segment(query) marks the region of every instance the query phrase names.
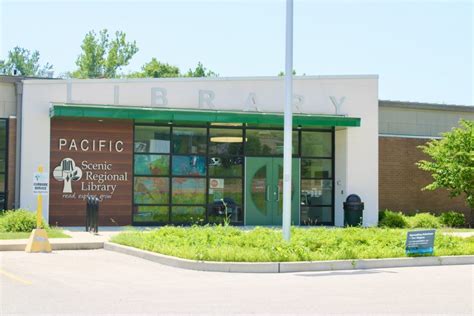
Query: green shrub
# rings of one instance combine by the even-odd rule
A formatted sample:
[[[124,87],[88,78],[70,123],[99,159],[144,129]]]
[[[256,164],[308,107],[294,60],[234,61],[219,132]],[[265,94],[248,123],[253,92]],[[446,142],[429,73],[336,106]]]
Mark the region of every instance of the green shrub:
[[[20,210],[13,210],[5,211],[0,217],[0,231],[5,232],[31,232],[36,226],[36,214],[26,210]],[[42,221],[41,228],[47,228],[47,225]]]
[[[408,223],[410,228],[440,228],[441,226],[440,220],[435,215],[428,213],[419,213],[415,215],[407,217]]]
[[[386,210],[379,213],[379,226],[383,227],[392,228],[403,228],[408,227],[408,223],[406,217],[400,212],[395,212],[387,210]]]
[[[448,211],[443,213],[439,216],[440,223],[448,227],[463,227],[465,224],[465,217],[463,213],[452,211]]]

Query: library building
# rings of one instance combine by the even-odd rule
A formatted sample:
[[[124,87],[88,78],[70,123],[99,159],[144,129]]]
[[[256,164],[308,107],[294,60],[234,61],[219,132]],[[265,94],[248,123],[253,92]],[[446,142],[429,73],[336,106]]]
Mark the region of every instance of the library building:
[[[144,226],[220,223],[227,217],[232,225],[282,225],[284,78],[278,77],[190,78],[142,79],[99,79],[77,80],[22,78],[2,76],[0,82],[2,119],[0,123],[0,168],[1,196],[4,209],[21,208],[36,210],[37,197],[32,189],[33,176],[40,165],[49,176],[49,193],[43,196],[43,216],[51,225],[68,226],[84,226],[86,218],[86,202],[89,196],[99,199],[99,224],[106,226],[139,225]],[[364,204],[363,226],[377,225],[379,209],[390,208],[408,210],[415,205],[431,206],[406,196],[410,183],[402,187],[396,177],[421,172],[411,170],[413,162],[408,161],[414,143],[426,136],[427,129],[420,130],[420,124],[407,125],[405,121],[438,109],[378,101],[378,75],[349,75],[345,76],[295,76],[294,82],[292,150],[292,225],[344,225],[344,203],[349,195],[357,194]],[[389,162],[396,158],[404,165]],[[413,111],[409,118],[403,115],[408,111]],[[440,132],[432,127],[429,132]]]

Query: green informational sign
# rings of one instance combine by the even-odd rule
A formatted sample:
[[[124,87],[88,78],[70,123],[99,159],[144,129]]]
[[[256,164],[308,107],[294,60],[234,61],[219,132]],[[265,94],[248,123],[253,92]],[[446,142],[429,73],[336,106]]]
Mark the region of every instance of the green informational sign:
[[[434,248],[435,230],[418,230],[412,231],[407,232],[406,249],[406,254],[433,254]]]

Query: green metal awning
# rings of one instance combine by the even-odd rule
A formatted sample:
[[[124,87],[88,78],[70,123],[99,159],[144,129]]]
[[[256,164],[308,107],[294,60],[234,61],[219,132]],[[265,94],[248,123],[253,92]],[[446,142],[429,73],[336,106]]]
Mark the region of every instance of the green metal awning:
[[[127,119],[172,122],[193,122],[226,123],[236,123],[259,124],[281,126],[283,125],[283,113],[244,112],[211,110],[199,110],[168,108],[129,106],[99,105],[60,103],[53,103],[50,109],[50,117],[64,117],[114,119]],[[333,115],[299,114],[293,114],[293,125],[312,127],[313,126],[332,126],[355,127],[360,126],[360,118]]]

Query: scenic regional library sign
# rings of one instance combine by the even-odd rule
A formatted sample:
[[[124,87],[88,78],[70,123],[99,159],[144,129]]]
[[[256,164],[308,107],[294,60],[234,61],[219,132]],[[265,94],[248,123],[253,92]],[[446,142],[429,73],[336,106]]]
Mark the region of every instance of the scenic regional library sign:
[[[99,225],[125,225],[131,223],[132,193],[133,123],[126,121],[116,121],[88,120],[82,121],[66,119],[56,119],[51,121],[51,149],[50,164],[52,171],[50,178],[50,222],[59,225],[84,225],[85,217],[86,199],[91,196],[99,198],[100,203]]]

